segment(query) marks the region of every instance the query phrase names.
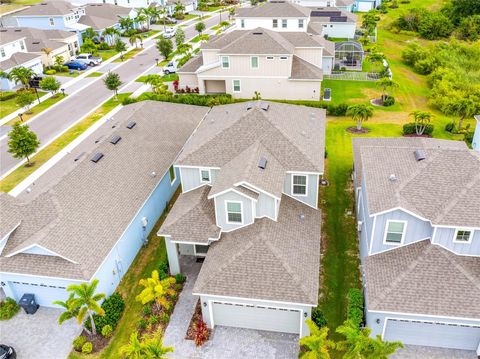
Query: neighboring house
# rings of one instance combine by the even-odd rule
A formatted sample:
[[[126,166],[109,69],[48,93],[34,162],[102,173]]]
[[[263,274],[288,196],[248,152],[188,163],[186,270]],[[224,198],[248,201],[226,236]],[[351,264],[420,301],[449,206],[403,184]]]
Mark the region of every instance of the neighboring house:
[[[186,144],[174,166],[180,173],[182,192],[157,234],[165,238],[171,274],[181,273],[181,256],[206,257],[194,286],[192,294],[200,296],[203,319],[211,329],[218,325],[309,335],[305,322],[318,301],[320,257],[321,216],[318,206],[319,178],[324,172],[325,110],[284,104],[258,101],[213,107]]]
[[[16,20],[19,27],[28,27],[40,29],[61,30],[69,31],[77,33],[80,45],[82,42],[81,33],[89,27],[78,23],[78,20],[85,15],[85,7],[81,5],[73,5],[67,1],[58,0],[39,3],[31,6],[14,14],[13,16]]]
[[[0,195],[0,282],[7,296],[19,300],[24,293],[34,293],[37,303],[50,308],[54,300],[64,300],[69,297],[65,289],[69,284],[99,280],[98,293],[112,294],[127,270],[180,183],[179,172],[172,165],[185,143],[206,113],[208,108],[168,103],[148,101],[126,106],[109,121],[42,176],[16,198],[4,193]]]
[[[3,36],[7,34],[12,37],[24,38],[27,52],[37,55],[41,55],[42,59],[42,64],[45,66],[52,66],[55,62],[55,57],[59,56],[63,57],[64,61],[69,61],[71,57],[75,55],[79,48],[78,39],[77,35],[71,32],[60,30],[46,30],[30,28],[5,28],[0,30],[0,34]]]
[[[180,86],[198,87],[200,94],[227,93],[238,98],[252,98],[257,91],[266,99],[305,99],[320,100],[320,86],[324,73],[330,73],[333,66],[334,54],[334,43],[328,41],[318,35],[309,35],[305,32],[278,32],[260,28],[252,30],[239,30],[213,37],[206,43],[201,46],[201,55],[193,58],[178,70]]]
[[[293,3],[307,7],[330,7],[351,12],[353,11],[354,0],[292,0]]]
[[[354,39],[355,35],[357,16],[353,13],[337,9],[321,8],[313,8],[311,14],[307,32],[314,34],[336,38]]]
[[[25,35],[19,35],[18,33],[12,32],[6,29],[0,29],[0,70],[8,74],[14,67],[21,66],[32,69],[36,74],[40,75],[43,71],[41,55],[27,52],[26,37]],[[15,82],[5,78],[0,78],[1,90],[5,91],[14,89],[17,85]]]
[[[371,10],[375,9],[382,4],[382,0],[355,0],[353,6],[353,11],[360,12],[367,12]]]
[[[354,156],[354,181],[365,300],[366,325],[372,329],[372,335],[381,335],[383,339],[390,341],[398,340],[406,344],[473,350],[480,350],[480,152],[469,150],[464,142],[421,138],[354,138],[353,142]]]
[[[128,8],[133,8],[137,9],[149,7],[152,4],[154,4],[158,2],[155,0],[73,0],[74,3],[79,4],[109,4],[116,5]]]
[[[472,148],[477,151],[480,151],[480,115],[475,115],[474,117],[476,121],[476,125],[473,139],[472,144]]]
[[[197,9],[198,1],[196,0],[163,0],[158,2],[162,5],[166,7],[167,13],[169,16],[173,16],[175,13],[175,7],[177,2],[178,2],[182,3],[185,8],[184,13],[188,13],[193,11]]]

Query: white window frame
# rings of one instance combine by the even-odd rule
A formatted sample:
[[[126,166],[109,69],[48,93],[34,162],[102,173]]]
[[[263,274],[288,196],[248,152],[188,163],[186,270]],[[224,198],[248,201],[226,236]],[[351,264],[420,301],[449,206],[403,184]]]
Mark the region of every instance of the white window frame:
[[[251,56],[250,59],[250,68],[253,69],[258,69],[259,67],[259,57],[257,56]],[[253,67],[253,62],[252,64],[253,58],[256,58],[257,60],[257,67]]]
[[[238,201],[225,200],[225,209],[226,223],[228,224],[243,225],[244,223],[243,203],[244,202]],[[241,221],[239,221],[241,222],[229,221],[228,213],[229,215],[228,209],[228,205],[229,203],[236,204],[240,204],[240,209]]]
[[[272,28],[278,28],[278,19],[272,19]]]
[[[221,65],[222,69],[229,69],[230,67],[230,60],[229,56],[221,56],[220,61],[221,61]],[[227,65],[228,66],[224,67],[224,63],[223,59],[227,59]]]
[[[4,47],[1,47],[0,49],[0,53],[1,57],[5,57],[6,55]]]
[[[211,183],[211,169],[209,168],[199,168],[199,174],[201,183]],[[209,174],[209,179],[210,180],[206,181],[203,180],[202,171],[207,171]]]
[[[402,220],[398,220],[390,219],[386,221],[386,226],[385,224],[383,243],[385,245],[392,245],[396,246],[403,245],[404,243],[406,233],[407,229],[408,221]],[[391,242],[387,241],[387,236],[389,224],[393,222],[396,223],[404,223],[402,235],[400,242]]]
[[[470,228],[457,228],[454,233],[453,239],[453,243],[462,244],[471,244],[472,242],[473,237],[474,233],[474,230]],[[470,235],[468,241],[459,241],[457,240],[457,236],[459,231],[466,231],[470,232]]]
[[[50,16],[49,21],[50,26],[55,26],[54,18],[52,16],[51,18]]]
[[[303,197],[307,197],[308,195],[308,175],[306,174],[302,174],[298,173],[298,174],[293,173],[292,175],[291,173],[291,192],[292,196]],[[294,177],[297,176],[305,177],[306,182],[305,185],[305,194],[295,194],[294,191],[294,185],[295,187],[294,181]],[[298,187],[298,184],[297,185]]]
[[[288,27],[288,19],[282,19],[281,21],[282,29],[287,29]]]
[[[299,29],[303,29],[304,27],[304,19],[298,19],[298,27]]]
[[[232,82],[232,91],[235,93],[240,93],[241,91],[241,81],[238,79],[233,79]],[[238,92],[236,89],[235,91],[235,81],[238,81],[239,85],[240,90],[239,88]]]

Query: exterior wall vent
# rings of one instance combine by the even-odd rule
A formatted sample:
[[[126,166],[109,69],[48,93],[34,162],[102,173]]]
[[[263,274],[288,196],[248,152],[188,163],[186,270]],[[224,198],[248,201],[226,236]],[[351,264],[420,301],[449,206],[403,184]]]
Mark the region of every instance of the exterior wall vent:
[[[134,126],[135,128],[136,122],[132,121],[133,122],[129,122],[126,127],[129,129],[133,129]]]
[[[92,162],[96,163],[100,161],[104,156],[104,154],[100,152],[99,152],[95,154],[91,159]]]
[[[426,155],[424,150],[422,149],[418,149],[414,151],[414,155],[417,162],[421,161],[425,159],[426,159]]]
[[[121,137],[117,135],[115,135],[110,139],[110,143],[114,145],[116,145],[121,139]]]
[[[259,168],[264,170],[265,168],[266,170],[267,160],[265,157],[261,157],[259,161],[258,166]]]

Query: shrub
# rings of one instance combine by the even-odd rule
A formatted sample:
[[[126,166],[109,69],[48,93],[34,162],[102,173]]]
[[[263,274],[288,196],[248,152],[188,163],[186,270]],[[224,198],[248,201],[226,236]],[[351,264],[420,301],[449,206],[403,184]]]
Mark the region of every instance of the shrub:
[[[98,46],[98,49],[101,50],[106,50],[110,49],[110,48],[109,44],[105,42],[101,42]]]
[[[143,309],[143,313],[146,317],[147,316],[151,315],[152,311],[152,308],[150,304],[145,304],[147,305],[144,305]]]
[[[175,277],[176,283],[177,283],[181,284],[185,282],[186,278],[182,273],[179,273],[175,275]]]
[[[403,126],[403,135],[407,135],[416,134],[416,132],[415,123],[411,122],[413,123],[408,123]],[[428,135],[428,136],[432,135],[434,128],[435,127],[431,124],[427,124],[425,128],[424,135]]]
[[[455,129],[455,125],[452,121],[451,123],[447,123],[445,127],[445,131],[452,133],[453,133]]]
[[[143,330],[147,328],[148,323],[147,320],[142,318],[142,319],[139,320],[137,324],[138,328]]]
[[[107,324],[108,325],[104,325],[101,331],[102,336],[106,338],[108,338],[112,336],[113,330],[111,326]]]
[[[348,108],[348,105],[344,103],[343,103],[336,105],[332,104],[328,104],[326,107],[328,115],[337,116],[345,116],[347,112]]]
[[[105,310],[105,315],[101,316],[94,314],[94,320],[97,330],[101,331],[105,325],[110,325],[113,331],[116,327],[116,326],[122,315],[125,305],[124,301],[119,293],[114,293],[104,301],[101,306]],[[86,323],[87,328],[90,329],[90,323],[88,320]]]
[[[93,346],[91,342],[86,342],[82,347],[82,353],[86,354],[90,354],[92,352],[93,348]]]
[[[148,319],[149,324],[153,325],[158,324],[160,319],[159,316],[154,315],[152,316]]]
[[[54,69],[48,69],[50,70],[46,70],[45,69],[44,74],[49,75],[53,75],[57,73],[58,72]]]
[[[12,318],[15,314],[17,314],[20,309],[19,305],[17,304],[15,300],[9,297],[7,297],[4,301],[0,302],[0,320],[8,320]]]
[[[0,96],[0,102],[9,100],[16,97],[17,94],[14,92],[10,93],[5,93],[1,95]]]
[[[73,342],[73,346],[76,351],[81,351],[82,349],[82,347],[86,342],[87,341],[85,336],[81,335],[76,338],[75,338]]]
[[[471,146],[473,141],[474,133],[475,132],[467,132],[464,136],[464,140],[467,144]]]
[[[166,324],[168,323],[170,319],[170,315],[166,313],[162,313],[159,318],[160,322],[164,323],[162,324]]]
[[[325,327],[327,324],[326,318],[325,317],[323,313],[318,306],[312,310],[312,316],[311,314],[312,319],[319,328]]]
[[[350,320],[359,325],[363,322],[364,312],[363,295],[362,291],[356,288],[351,288],[348,293],[347,315],[347,319]]]
[[[194,324],[194,331],[195,343],[197,347],[201,346],[207,341],[209,336],[209,332],[206,323],[202,320],[201,320]]]
[[[127,105],[135,103],[138,101],[136,98],[126,97],[128,98],[126,98],[122,101],[122,105],[126,106]]]
[[[159,273],[162,274],[160,273],[168,274],[169,270],[168,263],[166,260],[162,260],[159,265],[158,268]]]
[[[395,104],[395,98],[392,96],[386,96],[383,102],[383,106],[387,107],[391,106]]]

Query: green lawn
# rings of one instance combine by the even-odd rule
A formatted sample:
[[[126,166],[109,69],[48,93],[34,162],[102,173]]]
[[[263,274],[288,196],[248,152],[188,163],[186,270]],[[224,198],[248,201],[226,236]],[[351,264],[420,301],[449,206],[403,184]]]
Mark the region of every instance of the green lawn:
[[[99,72],[93,72],[88,75],[85,77],[99,77],[103,75],[103,73]]]
[[[23,120],[23,121],[27,121],[34,116],[38,115],[39,114],[56,103],[62,100],[65,97],[69,95],[62,96],[64,95],[58,93],[56,97],[51,97],[43,101],[39,104],[34,107],[31,108],[31,114],[24,113],[22,116]],[[4,126],[8,126],[12,125],[16,122],[20,120],[18,116],[5,124]],[[3,103],[0,103],[0,108],[1,106],[3,111]],[[40,95],[39,93],[39,97],[43,95],[43,93]],[[36,104],[39,101],[35,101]]]
[[[167,259],[165,243],[163,238],[157,237],[156,233],[165,219],[168,213],[164,212],[152,230],[149,235],[148,245],[140,250],[135,259],[117,288],[117,292],[121,294],[125,301],[125,310],[110,341],[109,345],[102,351],[98,353],[90,355],[85,355],[74,352],[70,354],[69,359],[89,358],[96,359],[102,358],[106,359],[113,358],[120,358],[119,349],[124,345],[128,343],[130,334],[136,330],[136,326],[140,318],[143,305],[135,300],[136,295],[142,290],[138,285],[140,279],[150,276],[152,271],[158,267],[161,261]],[[172,206],[181,191],[177,191],[169,205]]]
[[[58,72],[54,75],[56,76],[69,77],[73,78],[77,77],[82,73],[83,73],[82,71],[74,70],[70,71],[62,72]]]
[[[2,6],[0,6],[0,15],[12,11],[19,9],[25,6],[32,5],[41,2],[41,0],[14,0],[9,4],[2,4]]]
[[[169,74],[163,76],[162,79],[163,82],[169,82],[173,81],[178,80],[178,74]],[[144,75],[139,77],[134,81],[137,82],[145,82],[146,79],[148,75]]]
[[[197,18],[200,16],[196,15],[190,14],[185,14],[184,17],[185,18],[181,20],[184,21],[185,21]]]
[[[123,61],[122,60],[120,57],[114,60],[113,62],[120,62],[126,61],[133,57],[140,52],[144,50],[144,48],[138,47],[139,48],[134,48],[131,50],[123,54]]]
[[[98,50],[98,52],[96,55],[101,57],[103,62],[110,58],[117,54],[118,52],[112,49],[108,49],[110,50]]]
[[[111,99],[107,101],[100,107],[96,110],[56,139],[50,144],[31,158],[33,165],[28,167],[24,166],[19,167],[9,175],[0,181],[0,192],[8,192],[35,171],[57,153],[66,146],[107,113],[117,106],[121,104],[122,100],[130,95],[130,93],[120,94],[117,99]]]
[[[201,40],[203,40],[208,41],[209,37],[209,35],[205,34],[201,34],[203,35],[198,35],[191,39],[190,42],[193,43],[197,43]]]
[[[0,102],[0,118],[2,118],[6,116],[19,109],[19,107],[16,103],[16,97],[15,97],[8,100]],[[38,93],[40,97],[44,95],[46,93],[39,91]],[[12,92],[3,92],[3,96],[8,94]],[[39,101],[35,100],[34,104],[39,103],[37,102]],[[32,108],[33,112],[35,108]]]

